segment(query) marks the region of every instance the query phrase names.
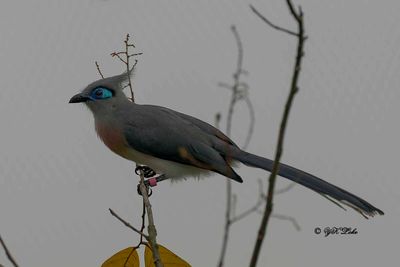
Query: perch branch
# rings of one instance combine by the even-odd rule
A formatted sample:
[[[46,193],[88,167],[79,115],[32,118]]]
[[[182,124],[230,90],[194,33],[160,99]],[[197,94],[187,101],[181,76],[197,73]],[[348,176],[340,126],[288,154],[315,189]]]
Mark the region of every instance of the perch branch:
[[[147,229],[148,233],[148,240],[153,256],[153,260],[156,267],[161,267],[163,266],[160,255],[157,242],[156,239],[157,233],[154,221],[151,203],[150,204],[148,193],[148,186],[147,188],[144,182],[144,177],[143,170],[140,170],[140,184],[139,188],[142,196],[143,197],[143,201],[146,208],[148,220],[148,225]]]
[[[153,213],[151,204],[149,200],[149,193],[148,188],[145,184],[143,171],[140,169],[140,177],[139,188],[141,195],[143,199],[143,203],[144,207],[142,215],[142,222],[141,231],[138,230],[132,227],[131,229],[135,229],[135,232],[141,233],[141,237],[145,237],[148,241],[150,247],[152,251],[153,260],[156,267],[161,267],[163,266],[157,244],[156,239],[157,233],[154,221]],[[131,68],[130,63],[130,58],[136,56],[143,54],[141,53],[130,53],[129,48],[135,48],[134,44],[129,42],[130,36],[128,33],[124,41],[125,46],[125,50],[111,53],[111,57],[117,57],[121,62],[125,64],[126,68],[126,72],[128,76],[128,86],[126,86],[130,88],[131,98],[129,99],[133,102],[135,101],[133,88],[130,74],[133,70],[138,62],[136,58]],[[148,235],[144,235],[143,231],[145,227],[145,214],[147,213],[148,224],[147,229]],[[142,238],[138,245],[142,244]],[[118,218],[123,222],[125,221]],[[123,223],[127,226],[129,225]]]

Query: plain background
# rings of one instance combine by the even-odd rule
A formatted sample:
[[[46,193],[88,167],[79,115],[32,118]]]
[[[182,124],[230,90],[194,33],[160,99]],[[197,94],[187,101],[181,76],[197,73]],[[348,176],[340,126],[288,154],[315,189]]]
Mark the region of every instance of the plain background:
[[[243,79],[250,85],[250,96],[256,112],[256,127],[248,151],[273,158],[279,124],[290,81],[296,42],[295,38],[269,28],[249,10],[250,2],[276,24],[292,29],[296,28],[284,1],[273,0],[169,1],[122,0],[20,1],[2,0],[0,11],[0,119],[1,125],[0,152],[0,233],[21,266],[98,266],[113,253],[137,242],[138,236],[110,216],[107,208],[112,208],[133,224],[140,224],[141,200],[136,193],[137,178],[133,172],[133,164],[111,153],[98,139],[93,128],[92,114],[82,105],[67,105],[70,97],[98,78],[94,62],[98,60],[105,76],[120,74],[124,67],[108,54],[122,48],[125,34],[130,33],[142,55],[139,59],[134,84],[138,103],[149,103],[170,107],[213,124],[215,112],[222,112],[224,126],[230,94],[228,90],[217,86],[218,82],[231,82],[238,52],[229,25],[235,24],[241,36],[244,48],[244,67],[250,74]],[[300,91],[295,100],[287,131],[283,161],[317,175],[358,195],[385,211],[386,215],[366,220],[352,210],[344,211],[301,185],[275,198],[275,212],[295,217],[302,229],[297,232],[290,222],[271,219],[259,266],[374,266],[398,262],[400,200],[398,172],[400,93],[400,5],[399,1],[351,1],[305,0],[295,2],[303,6],[307,36],[306,54],[300,80]],[[160,242],[195,266],[215,266],[220,252],[225,204],[225,177],[216,175],[201,181],[190,180],[175,184],[164,182],[155,188],[151,198]],[[248,266],[261,216],[255,213],[233,226],[225,266]],[[238,171],[246,182],[234,185],[234,191],[238,196],[237,213],[253,205],[258,197],[258,179],[266,180],[267,172],[242,166]],[[248,124],[248,115],[244,103],[236,108],[232,136],[239,145],[244,141]],[[314,234],[314,227],[346,226],[358,228],[358,235],[325,237]],[[289,183],[279,177],[277,187],[281,188]],[[2,250],[0,263],[10,266]]]

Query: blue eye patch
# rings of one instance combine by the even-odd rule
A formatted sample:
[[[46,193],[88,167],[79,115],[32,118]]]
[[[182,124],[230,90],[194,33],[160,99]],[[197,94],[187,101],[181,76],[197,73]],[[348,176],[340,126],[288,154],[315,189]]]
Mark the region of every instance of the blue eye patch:
[[[104,87],[98,87],[93,90],[92,91],[90,95],[90,99],[95,100],[111,98],[113,96],[113,92],[110,90]]]

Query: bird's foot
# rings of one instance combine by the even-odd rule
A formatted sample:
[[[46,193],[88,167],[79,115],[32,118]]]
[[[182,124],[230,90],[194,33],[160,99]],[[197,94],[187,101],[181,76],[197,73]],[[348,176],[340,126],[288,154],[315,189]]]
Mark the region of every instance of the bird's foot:
[[[148,187],[150,186],[146,183],[148,181],[145,181],[145,184],[144,182],[148,196],[149,198],[152,194],[152,189]],[[137,186],[137,191],[140,196],[142,196],[141,187],[140,189],[141,184],[139,183]]]
[[[152,191],[150,187],[152,187],[156,186],[158,182],[169,179],[166,175],[163,174],[156,177],[153,177],[144,181],[144,185],[145,185],[149,193],[149,197],[152,193]],[[140,186],[140,182],[137,187],[138,194],[141,195],[142,195],[141,193]]]
[[[156,172],[154,170],[147,166],[137,166],[135,169],[135,173],[138,175],[140,175],[140,171],[142,171],[144,176],[144,178],[148,178],[152,177],[156,175]]]
[[[156,175],[156,173],[154,170],[147,166],[138,166],[135,168],[135,172],[138,176],[139,175],[142,173],[144,178],[151,178],[149,179],[144,181],[144,184],[146,188],[149,197],[150,196],[152,195],[152,190],[148,187],[152,186],[150,187],[156,186],[157,182],[155,177],[152,177]],[[137,187],[137,191],[139,195],[143,195],[142,194],[140,187],[140,182]]]

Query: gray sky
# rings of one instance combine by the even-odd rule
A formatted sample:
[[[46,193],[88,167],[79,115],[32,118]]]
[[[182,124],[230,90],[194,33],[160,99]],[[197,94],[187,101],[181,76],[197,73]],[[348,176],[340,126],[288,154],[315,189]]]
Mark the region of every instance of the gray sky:
[[[0,12],[0,121],[2,125],[0,143],[0,232],[21,266],[98,266],[113,253],[137,242],[138,237],[109,215],[108,208],[112,208],[132,223],[140,225],[141,201],[136,192],[137,177],[133,173],[133,164],[111,153],[96,137],[91,114],[83,106],[66,104],[70,97],[92,81],[99,78],[93,61],[98,60],[105,75],[122,73],[123,66],[109,56],[110,52],[120,49],[126,32],[132,35],[139,51],[144,53],[140,58],[134,83],[137,101],[170,107],[212,123],[216,112],[226,113],[230,93],[216,84],[221,81],[231,82],[236,60],[236,46],[229,26],[235,23],[242,38],[245,53],[244,66],[250,74],[244,78],[249,85],[257,121],[254,135],[248,150],[259,155],[273,157],[278,127],[288,89],[295,48],[295,39],[269,28],[250,12],[247,4],[252,3],[264,14],[277,24],[293,29],[295,25],[289,16],[284,0],[253,1],[225,0],[217,1],[61,0],[21,1],[2,0]],[[288,222],[272,218],[262,253],[260,266],[371,266],[397,262],[400,218],[398,170],[400,95],[398,86],[400,82],[400,3],[396,1],[351,1],[305,0],[295,2],[301,4],[305,13],[307,36],[306,55],[300,81],[301,90],[296,98],[290,119],[283,158],[284,162],[313,173],[362,197],[385,211],[386,215],[368,220],[351,210],[345,212],[311,191],[299,186],[287,193],[276,197],[274,208],[277,213],[294,216],[303,229],[299,232]],[[155,190],[152,200],[160,242],[195,266],[215,266],[220,252],[225,202],[225,178],[216,175],[201,181],[190,180],[176,184],[162,183]],[[261,217],[254,214],[233,226],[225,266],[247,266]],[[238,171],[245,180],[244,184],[233,184],[238,198],[237,212],[253,205],[257,198],[257,178],[265,179],[268,173],[242,166]],[[245,105],[239,105],[235,113],[233,137],[239,144],[244,142],[248,120]],[[316,236],[312,230],[316,227],[346,226],[357,228],[359,233],[353,236]],[[8,264],[5,255],[0,251],[0,264]],[[287,185],[286,181],[279,179],[277,188]]]

